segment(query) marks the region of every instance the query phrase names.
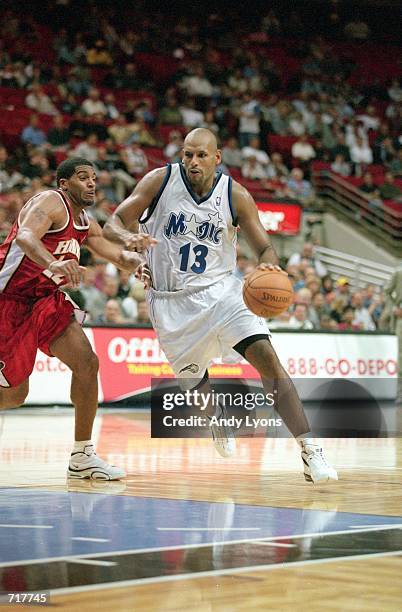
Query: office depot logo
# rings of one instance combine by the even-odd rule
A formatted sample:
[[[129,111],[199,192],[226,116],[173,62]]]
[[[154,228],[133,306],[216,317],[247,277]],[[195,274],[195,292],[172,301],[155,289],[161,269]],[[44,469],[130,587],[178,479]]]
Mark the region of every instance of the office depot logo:
[[[139,337],[136,335],[128,339],[121,336],[113,337],[108,345],[107,352],[108,357],[112,362],[117,364],[126,363],[167,363],[166,357],[160,348],[158,339],[149,337]]]

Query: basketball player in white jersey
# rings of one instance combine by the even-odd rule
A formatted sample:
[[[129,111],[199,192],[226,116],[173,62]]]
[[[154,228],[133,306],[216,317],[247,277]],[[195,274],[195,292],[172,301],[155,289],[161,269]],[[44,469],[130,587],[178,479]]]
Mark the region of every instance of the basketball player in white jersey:
[[[196,387],[205,391],[208,385],[208,368],[213,358],[233,356],[234,350],[239,360],[242,356],[259,371],[265,390],[272,390],[272,380],[276,380],[278,387],[277,411],[300,445],[306,480],[312,482],[337,480],[337,472],[326,462],[321,447],[316,445],[295,387],[281,364],[270,342],[270,334],[265,322],[247,309],[242,298],[242,282],[233,274],[236,263],[236,231],[238,226],[257,255],[260,269],[277,267],[278,259],[268,236],[260,221],[254,200],[246,189],[226,175],[215,173],[221,159],[215,136],[208,129],[198,128],[189,133],[184,141],[182,162],[153,170],[140,181],[130,196],[120,204],[104,228],[104,236],[129,248],[133,232],[141,231],[159,241],[148,252],[144,274],[150,277],[148,296],[150,315],[160,343],[177,377],[199,381]],[[216,449],[223,456],[233,455],[235,440],[224,429],[214,426],[212,432]]]

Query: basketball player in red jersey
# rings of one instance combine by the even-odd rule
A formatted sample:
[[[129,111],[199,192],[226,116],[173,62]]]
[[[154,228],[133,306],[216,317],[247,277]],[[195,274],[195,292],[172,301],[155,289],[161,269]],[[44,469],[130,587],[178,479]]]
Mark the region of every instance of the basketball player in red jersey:
[[[79,288],[83,268],[79,266],[80,246],[84,241],[93,253],[112,262],[119,268],[134,272],[143,260],[137,253],[125,250],[103,238],[100,226],[86,215],[85,208],[94,204],[96,177],[92,164],[83,158],[71,158],[61,163],[57,169],[57,189],[44,191],[30,199],[24,206],[0,250],[0,409],[20,406],[25,401],[29,387],[29,377],[33,369],[38,348],[48,355],[57,357],[72,370],[71,400],[75,407],[75,442],[68,469],[68,476],[110,480],[125,477],[124,470],[108,464],[96,455],[91,441],[92,427],[97,408],[98,388],[97,381],[98,359],[80,325],[85,315],[60,288]],[[138,251],[156,242],[145,235],[135,235],[129,250]]]

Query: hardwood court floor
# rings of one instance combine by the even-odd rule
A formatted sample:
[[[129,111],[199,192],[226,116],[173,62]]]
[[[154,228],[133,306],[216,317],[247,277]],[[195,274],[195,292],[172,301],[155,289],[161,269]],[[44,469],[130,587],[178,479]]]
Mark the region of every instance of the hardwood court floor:
[[[66,482],[65,471],[73,428],[72,411],[29,411],[0,413],[0,590],[12,589],[12,576],[18,575],[27,588],[50,589],[53,602],[62,610],[184,610],[190,607],[195,610],[400,610],[402,601],[402,443],[400,439],[342,439],[325,441],[326,455],[338,470],[340,480],[330,485],[311,486],[303,480],[299,452],[293,440],[239,440],[236,457],[226,461],[217,455],[209,440],[151,440],[147,416],[132,412],[102,414],[97,420],[95,435],[99,455],[127,469],[129,478],[119,484],[82,481]],[[49,525],[30,536],[28,527],[31,523]],[[27,528],[12,531],[22,521]]]

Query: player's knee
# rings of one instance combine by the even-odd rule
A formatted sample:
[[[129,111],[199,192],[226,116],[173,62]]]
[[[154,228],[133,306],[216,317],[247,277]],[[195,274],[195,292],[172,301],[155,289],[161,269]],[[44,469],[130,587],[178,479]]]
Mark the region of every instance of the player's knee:
[[[88,375],[92,375],[96,376],[98,372],[99,368],[99,360],[97,356],[93,351],[89,351],[85,359],[85,370]]]
[[[0,410],[3,409],[15,408],[19,407],[24,404],[25,401],[28,394],[28,389],[12,389],[5,391],[0,391]]]
[[[249,347],[246,352],[246,360],[250,356],[250,361],[263,377],[273,377],[278,376],[280,372],[282,372],[283,368],[273,347],[269,341],[258,341]]]

